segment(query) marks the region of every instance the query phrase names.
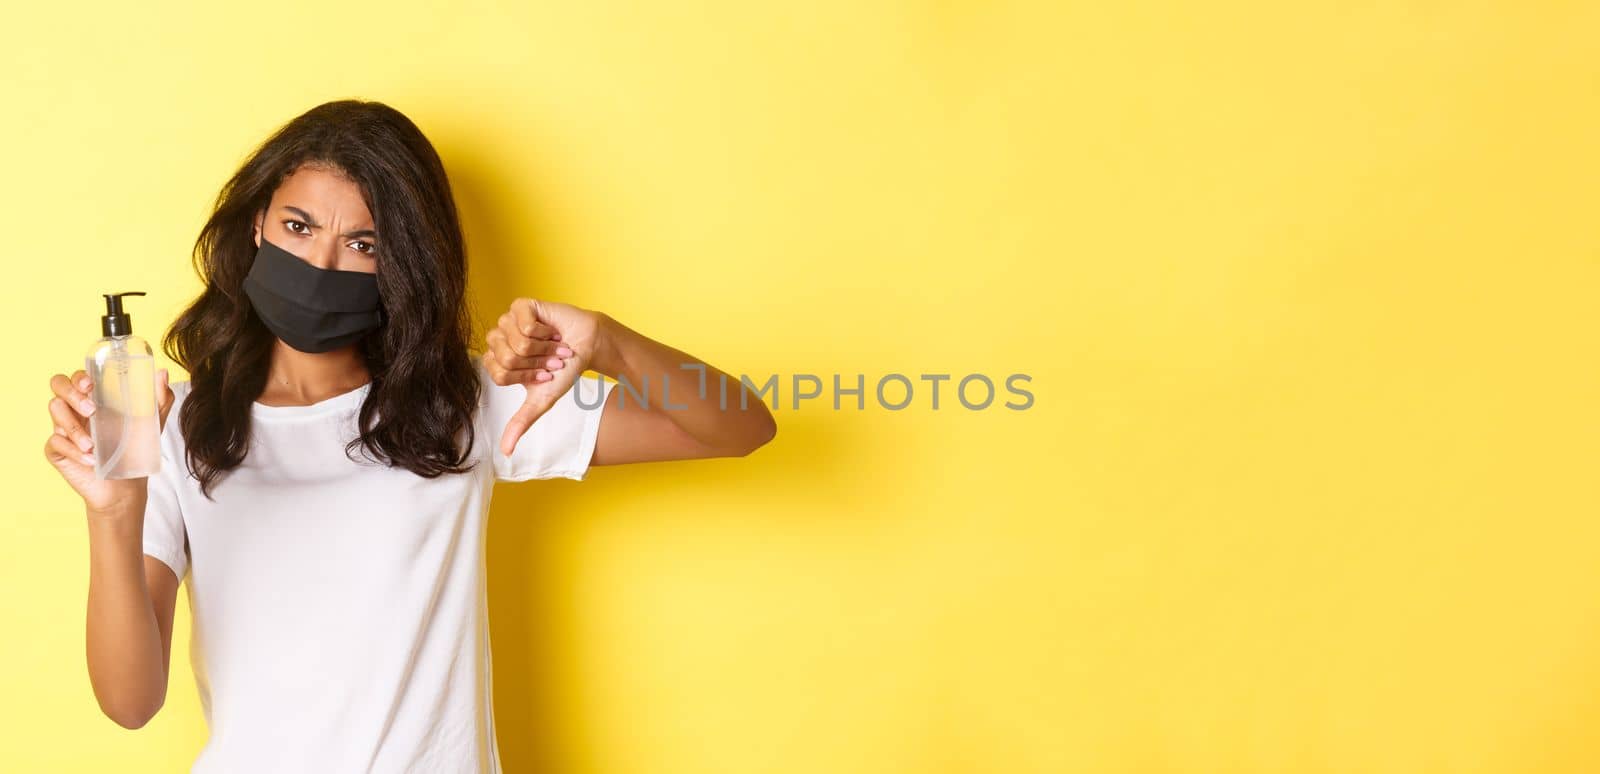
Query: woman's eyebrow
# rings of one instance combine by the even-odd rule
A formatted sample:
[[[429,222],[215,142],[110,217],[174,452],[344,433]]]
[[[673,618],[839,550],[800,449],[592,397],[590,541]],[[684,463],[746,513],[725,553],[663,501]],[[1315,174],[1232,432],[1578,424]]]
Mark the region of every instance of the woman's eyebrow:
[[[322,224],[319,223],[307,212],[291,205],[284,205],[283,208],[292,212],[305,221],[311,228],[321,228]],[[354,237],[362,237],[377,238],[378,234],[374,231],[369,229],[365,229],[348,232],[340,235],[345,238]]]

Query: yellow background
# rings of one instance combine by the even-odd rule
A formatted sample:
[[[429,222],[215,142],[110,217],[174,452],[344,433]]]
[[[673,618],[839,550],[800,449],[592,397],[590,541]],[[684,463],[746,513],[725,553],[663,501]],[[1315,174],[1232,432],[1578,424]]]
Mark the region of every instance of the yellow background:
[[[517,294],[588,305],[737,374],[1032,374],[1035,408],[973,412],[923,394],[904,412],[782,406],[776,442],[749,458],[595,470],[588,481],[503,485],[496,498],[489,551],[498,725],[509,771],[686,774],[769,772],[1535,772],[1600,770],[1600,546],[1597,192],[1600,188],[1600,13],[1594,3],[950,3],[553,3],[506,9],[487,3],[27,4],[10,9],[0,37],[5,273],[7,511],[0,546],[0,769],[23,772],[184,771],[206,736],[188,665],[189,610],[180,600],[170,700],[148,727],[127,732],[98,713],[83,660],[86,541],[80,502],[43,459],[49,374],[74,369],[98,331],[99,293],[136,289],[135,331],[155,340],[197,290],[188,252],[219,185],[272,129],[319,102],[350,96],[384,100],[413,117],[441,151],[465,214],[479,311],[491,319]]]

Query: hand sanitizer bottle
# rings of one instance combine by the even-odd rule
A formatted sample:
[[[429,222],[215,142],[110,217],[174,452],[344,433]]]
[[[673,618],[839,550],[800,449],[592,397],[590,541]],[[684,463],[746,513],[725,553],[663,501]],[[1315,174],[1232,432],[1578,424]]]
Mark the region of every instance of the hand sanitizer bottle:
[[[147,477],[159,472],[161,460],[159,443],[160,427],[156,389],[157,383],[153,352],[145,340],[132,335],[131,316],[122,311],[122,296],[146,295],[143,291],[105,294],[107,313],[102,318],[102,336],[86,355],[85,370],[92,383],[94,410],[88,419],[95,458],[95,474],[98,479],[121,479]]]

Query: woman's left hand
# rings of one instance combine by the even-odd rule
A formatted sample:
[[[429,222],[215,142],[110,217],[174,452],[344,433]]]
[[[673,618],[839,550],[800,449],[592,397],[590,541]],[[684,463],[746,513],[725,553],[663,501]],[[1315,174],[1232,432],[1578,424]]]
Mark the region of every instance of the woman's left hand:
[[[520,438],[574,383],[579,375],[589,368],[600,346],[603,315],[571,305],[528,298],[518,298],[512,302],[510,309],[499,317],[498,326],[485,334],[488,347],[482,359],[494,383],[502,385],[523,383],[528,391],[525,402],[506,424],[500,444],[502,452],[509,456]]]

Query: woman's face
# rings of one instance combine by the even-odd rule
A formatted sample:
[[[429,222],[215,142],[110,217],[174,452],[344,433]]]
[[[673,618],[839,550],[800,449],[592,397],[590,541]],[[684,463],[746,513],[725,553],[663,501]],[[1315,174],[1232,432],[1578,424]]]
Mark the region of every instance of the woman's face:
[[[259,249],[263,232],[269,241],[316,267],[326,269],[375,273],[378,244],[371,215],[358,186],[346,178],[321,166],[303,165],[284,180],[274,193],[264,216],[258,215],[254,233],[255,244]]]

